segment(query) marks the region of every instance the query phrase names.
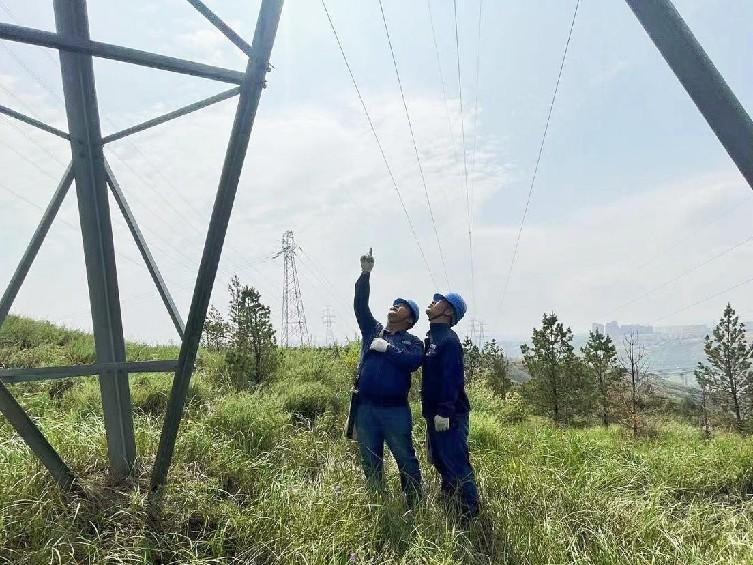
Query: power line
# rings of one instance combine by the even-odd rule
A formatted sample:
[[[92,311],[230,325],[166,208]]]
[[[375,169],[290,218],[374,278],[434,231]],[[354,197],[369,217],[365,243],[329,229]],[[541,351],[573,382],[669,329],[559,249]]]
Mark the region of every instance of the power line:
[[[481,42],[481,30],[483,7],[483,0],[479,0],[478,24],[477,29],[477,43],[476,64],[475,68],[476,74],[476,82],[474,96],[473,123],[473,132],[474,138],[471,162],[471,167],[472,171],[476,171],[476,158],[478,142],[478,104],[480,85],[480,64]],[[472,178],[469,184],[469,206],[468,210],[469,218],[469,230],[472,230],[474,215],[474,189]],[[481,341],[485,340],[484,331],[484,324],[481,322]],[[473,273],[473,247],[471,242],[472,275]],[[475,293],[475,283],[473,292]]]
[[[300,265],[306,269],[299,272],[303,279],[308,280],[311,284],[311,288],[316,291],[325,303],[329,303],[332,297],[327,288],[322,285],[321,281],[319,281],[312,270],[310,265],[302,261]],[[351,321],[346,323],[345,319],[352,320],[352,309],[345,311],[345,315],[338,306],[334,306],[335,310],[340,317],[337,322],[344,335],[348,336],[350,332],[358,333],[357,326]]]
[[[619,310],[625,307],[635,303],[668,286],[680,280],[690,274],[750,242],[753,241],[753,234],[745,239],[736,243],[704,261],[693,266],[685,270],[675,277],[656,286],[642,294],[618,306],[615,310]]]
[[[420,254],[434,286],[436,287],[436,281],[421,244],[394,175],[388,161],[381,142],[376,131],[375,127],[357,83],[354,74],[346,56],[343,46],[332,19],[326,5],[325,0],[321,0],[323,7],[331,29],[335,38],[340,52],[365,115],[394,188],[407,221],[414,240],[419,250]]]
[[[59,179],[55,177],[52,173],[43,169],[37,162],[33,161],[29,158],[19,151],[14,147],[3,140],[0,139],[0,142],[14,153],[21,159],[27,163],[38,171],[45,176],[57,182]]]
[[[185,255],[182,250],[168,243],[172,250],[172,253],[168,253],[164,248],[157,244],[153,240],[149,247],[162,251],[174,264],[184,267],[192,276],[194,274],[195,268],[184,262],[178,261],[175,254],[182,256],[189,261],[194,261]],[[23,129],[18,127],[11,120],[11,124],[28,140],[44,151],[55,161],[65,167],[65,163],[54,155],[38,141],[26,133]],[[42,171],[37,164],[31,161],[25,156],[19,153],[11,146],[11,149],[50,178],[56,178],[45,171]],[[4,86],[0,85],[5,92],[13,97],[18,101],[28,110],[30,110],[22,100]],[[141,226],[143,231],[148,234],[152,234],[155,240],[159,241],[162,239],[148,228]],[[19,197],[16,193],[5,187],[5,190]],[[37,206],[32,202],[24,198],[23,200],[32,205]],[[47,92],[52,92],[49,88]],[[72,223],[67,225],[72,227]],[[158,218],[162,221],[162,217]],[[0,7],[3,7],[1,3]]]
[[[403,87],[399,72],[395,54],[383,6],[382,0],[378,0],[386,35],[398,84],[405,113],[409,128],[412,143],[425,195],[427,205],[433,229],[438,246],[446,283],[450,286],[446,262],[433,211],[423,168],[415,137],[414,129],[407,104]]]
[[[298,257],[301,259],[300,264],[310,271],[311,280],[320,286],[321,290],[329,296],[321,295],[326,298],[334,300],[339,314],[341,315],[343,320],[348,319],[350,322],[350,329],[358,330],[353,322],[355,321],[355,316],[350,305],[343,300],[342,296],[324,274],[319,271],[314,260],[307,254],[303,248],[299,246],[298,249],[302,254]],[[342,307],[341,311],[338,306]]]
[[[457,146],[455,140],[447,94],[446,83],[442,69],[441,61],[431,5],[431,0],[427,0],[427,6],[432,37],[435,54],[437,63],[438,73],[441,85],[441,89],[447,120],[450,141],[455,161],[459,162],[457,151]],[[449,205],[449,199],[442,183],[443,192]]]
[[[144,177],[137,172],[131,165],[116,153],[108,148],[108,153],[117,159],[124,165],[141,181],[144,186],[148,186],[163,202],[193,228],[197,229],[195,224],[174,207],[172,203],[164,197],[161,192],[145,181]],[[60,94],[52,88],[34,71],[25,63],[23,59],[16,55],[7,45],[3,44],[3,46],[23,70],[40,86],[49,94],[54,98],[64,104],[64,101]],[[129,140],[125,140],[132,148],[145,158],[147,158],[140,149]],[[22,102],[23,105],[32,116],[34,113],[27,104]],[[103,119],[114,126],[113,122],[107,116],[103,116]],[[176,188],[176,193],[188,206],[188,203],[180,194]],[[11,12],[6,7],[5,11],[15,20]],[[49,58],[55,63],[54,57],[48,53]],[[163,220],[162,213],[156,216]],[[20,98],[12,94],[15,99],[20,101]],[[2,90],[9,91],[4,86]]]
[[[106,151],[126,167],[143,186],[147,187],[170,209],[192,229],[186,232],[200,234],[204,231],[201,227],[177,208],[150,182],[127,161],[112,149],[108,147]],[[4,45],[6,49],[25,72],[47,92],[53,97],[64,103],[63,98],[48,85],[19,57]],[[200,219],[200,214],[188,201],[170,179],[158,168],[154,166],[153,170],[162,177],[181,201]],[[233,263],[229,266],[235,271],[241,275],[248,267],[263,277],[261,271],[249,263],[244,265],[235,261],[231,256],[227,256]],[[137,202],[141,202],[145,209],[159,221],[164,223],[164,214],[159,210],[153,209],[150,201],[148,206],[140,197],[135,197]],[[54,176],[42,169],[38,164],[33,162],[13,148],[8,147],[48,177],[56,180]],[[3,86],[3,89],[16,99],[32,115],[36,114],[27,104]],[[148,161],[146,154],[135,144],[131,140],[125,139],[131,148]],[[242,253],[235,248],[228,242],[227,247],[241,257]],[[185,257],[181,250],[169,243],[168,244],[175,252]],[[112,127],[117,127],[107,116],[102,116]],[[47,151],[41,144],[28,138],[34,143],[44,150]],[[48,54],[49,58],[56,63],[55,58]],[[228,279],[232,277],[225,272],[225,275]],[[6,9],[7,13],[13,18],[12,14]]]
[[[7,45],[3,44],[4,48],[26,73],[46,91],[54,98],[64,104],[64,100],[60,94],[51,87],[34,71],[25,63],[23,59],[14,53]],[[200,218],[201,216],[182,195],[169,178],[156,166],[152,169],[157,172],[174,191],[179,199],[183,201],[186,206]],[[109,148],[107,148],[108,152],[126,166],[141,180],[143,184],[147,185],[142,176],[138,173],[119,155]],[[179,214],[184,221],[191,223],[187,218],[172,205],[159,191],[148,185],[175,213]],[[150,161],[147,155],[134,143],[129,139],[125,139],[126,143],[146,161]],[[17,22],[17,18],[13,14],[4,4],[0,3],[0,5],[13,20]],[[113,128],[117,127],[107,115],[102,116],[103,120],[109,123]],[[57,64],[57,60],[49,52],[44,51],[50,60]],[[196,229],[195,225],[191,226]]]
[[[471,170],[475,171],[478,140],[478,105],[480,86],[480,64],[481,42],[482,17],[483,11],[483,0],[479,0],[478,22],[477,29],[477,48],[475,70],[475,90],[474,94],[473,125],[473,130],[474,140],[471,159]],[[471,179],[470,188],[470,201],[471,205],[470,210],[471,218],[473,218],[473,183]]]
[[[162,251],[164,255],[176,265],[183,267],[191,277],[195,276],[196,267],[191,265],[193,259],[187,256],[181,249],[170,243],[164,240],[157,234],[145,226],[141,226],[144,232],[153,236],[150,247],[157,250]],[[57,179],[53,175],[41,169],[38,164],[32,161],[11,146],[8,147],[23,159],[36,168],[41,172],[52,179]],[[62,161],[53,155],[39,142],[21,130],[20,131],[28,140],[50,155],[52,159],[64,165]],[[21,197],[16,193],[7,188],[3,187],[8,192],[13,194],[17,197],[34,206],[38,206],[27,199]],[[151,210],[151,206],[146,209],[153,213],[155,218],[164,221],[164,219]],[[164,241],[170,247],[170,251],[168,251],[158,243]],[[176,286],[185,287],[185,285],[177,284],[173,281],[170,286]],[[180,261],[177,256],[183,257],[186,261]],[[134,262],[134,260],[126,257],[129,261]],[[143,202],[138,197],[136,201]],[[249,267],[253,268],[258,272],[250,263]],[[225,276],[230,278],[226,271]],[[70,227],[74,226],[66,222]]]
[[[466,197],[466,204],[470,261],[471,273],[471,283],[473,302],[476,303],[476,296],[475,273],[473,246],[472,226],[472,222],[470,202],[470,192],[468,178],[467,151],[465,135],[462,84],[460,62],[460,48],[457,13],[457,0],[453,0],[453,6],[455,29],[458,89],[459,93],[461,131],[463,155],[463,161]]]
[[[649,259],[631,267],[634,270],[641,270],[648,266],[667,253],[679,247],[690,239],[693,235],[697,234],[700,227],[707,227],[715,224],[730,214],[741,209],[741,205],[748,201],[747,197],[729,207],[724,208],[720,213],[712,216],[704,222],[698,223],[694,223],[694,230],[692,235],[677,239],[672,245],[667,247],[650,257]]]
[[[177,215],[198,233],[202,233],[203,229],[186,216],[179,210],[157,189],[139,173],[122,157],[108,146],[105,151],[126,166],[143,185],[148,187]],[[134,143],[129,139],[124,140],[147,163],[152,164],[152,170],[158,174],[173,191],[176,197],[183,202],[187,209],[194,213],[199,220],[200,225],[203,220],[198,210],[186,199],[168,176],[157,166],[153,164],[145,153]],[[25,63],[23,59],[14,53],[7,45],[3,44],[4,48],[26,73],[49,94],[64,104],[64,100],[59,93],[52,88],[34,71]],[[13,21],[17,21],[17,17],[0,1],[0,5]],[[226,246],[240,256],[243,254],[228,241]],[[101,117],[113,127],[117,127],[107,115]],[[48,52],[44,51],[49,59],[55,63],[58,61]],[[243,269],[234,260],[235,269],[240,273]],[[163,221],[162,214],[156,213],[155,217]]]
[[[62,166],[66,167],[66,163],[61,159],[52,153],[48,148],[44,146],[33,138],[23,127],[17,124],[15,119],[8,118],[8,123],[30,142],[36,145],[45,153],[46,153],[49,158]]]
[[[698,305],[702,304],[738,288],[753,282],[753,276],[727,288],[681,308],[654,320],[654,324]]]
[[[44,211],[45,208],[27,198],[11,189],[3,185],[0,185],[0,189],[1,189],[10,194],[17,199],[39,210]],[[146,271],[146,267],[143,262],[137,260],[121,252],[114,252],[117,256],[129,262],[144,268]],[[73,231],[78,232],[79,228],[64,218],[57,218],[60,222]]]
[[[553,111],[562,77],[568,51],[577,17],[580,0],[576,0],[575,8],[573,14],[559,69],[554,91],[549,107],[542,137],[539,147],[538,153],[534,169],[529,188],[528,195],[523,214],[514,246],[512,256],[500,302],[500,308],[502,308],[507,292],[512,272],[518,253],[519,245],[530,204],[536,179],[542,156]]]

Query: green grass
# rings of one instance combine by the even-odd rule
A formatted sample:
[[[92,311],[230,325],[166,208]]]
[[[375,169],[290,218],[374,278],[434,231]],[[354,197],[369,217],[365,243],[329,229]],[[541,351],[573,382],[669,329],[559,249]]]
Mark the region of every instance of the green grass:
[[[470,443],[483,503],[482,517],[466,532],[433,502],[439,485],[421,450],[425,429],[416,409],[415,437],[427,486],[426,500],[413,512],[405,513],[393,461],[388,464],[389,489],[381,497],[368,494],[364,487],[355,445],[342,439],[343,420],[356,353],[352,351],[287,351],[273,380],[254,392],[232,392],[217,375],[218,361],[204,352],[191,388],[168,485],[158,515],[148,513],[146,491],[170,385],[169,375],[141,375],[130,377],[140,460],[133,480],[126,485],[110,486],[97,379],[74,379],[66,386],[48,383],[10,387],[83,482],[90,498],[64,497],[6,421],[0,416],[0,563],[348,563],[353,559],[359,563],[753,563],[753,442],[748,438],[721,434],[708,441],[687,425],[667,421],[651,439],[634,440],[620,428],[557,429],[543,420],[527,416],[519,400],[501,401],[478,382],[469,388],[473,406]],[[1,362],[33,358],[41,364],[89,359],[90,336],[16,318],[0,331]],[[128,345],[133,355],[143,359],[174,357],[175,350]]]

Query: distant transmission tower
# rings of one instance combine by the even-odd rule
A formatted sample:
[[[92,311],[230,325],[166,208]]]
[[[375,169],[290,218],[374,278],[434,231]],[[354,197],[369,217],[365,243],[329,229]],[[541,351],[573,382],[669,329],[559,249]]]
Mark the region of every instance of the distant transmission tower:
[[[485,332],[486,324],[482,321],[475,319],[470,319],[470,338],[472,343],[478,347],[482,347],[485,340]]]
[[[282,331],[281,342],[284,347],[289,347],[293,343],[297,342],[302,346],[310,343],[304,308],[297,271],[295,257],[298,248],[295,242],[293,232],[289,230],[283,233],[282,242],[282,248],[274,257],[283,256],[284,262],[283,294],[282,305]]]
[[[331,307],[327,306],[323,312],[322,319],[325,329],[325,345],[328,346],[334,345],[335,341],[334,330],[334,324],[335,316],[332,311]]]

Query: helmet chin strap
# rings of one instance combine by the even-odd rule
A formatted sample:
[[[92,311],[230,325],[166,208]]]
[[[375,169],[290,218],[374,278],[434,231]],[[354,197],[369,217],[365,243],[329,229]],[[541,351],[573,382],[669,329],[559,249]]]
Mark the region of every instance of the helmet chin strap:
[[[431,322],[436,319],[448,317],[446,313],[441,313],[443,314],[437,314],[433,316],[428,316],[429,321]]]

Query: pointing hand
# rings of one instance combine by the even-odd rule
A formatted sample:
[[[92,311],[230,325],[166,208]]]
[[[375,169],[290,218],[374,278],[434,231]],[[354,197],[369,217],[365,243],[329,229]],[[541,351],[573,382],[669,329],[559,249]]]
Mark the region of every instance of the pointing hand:
[[[370,248],[368,255],[361,256],[360,260],[362,272],[371,272],[374,266],[374,259],[372,253],[372,248]]]

